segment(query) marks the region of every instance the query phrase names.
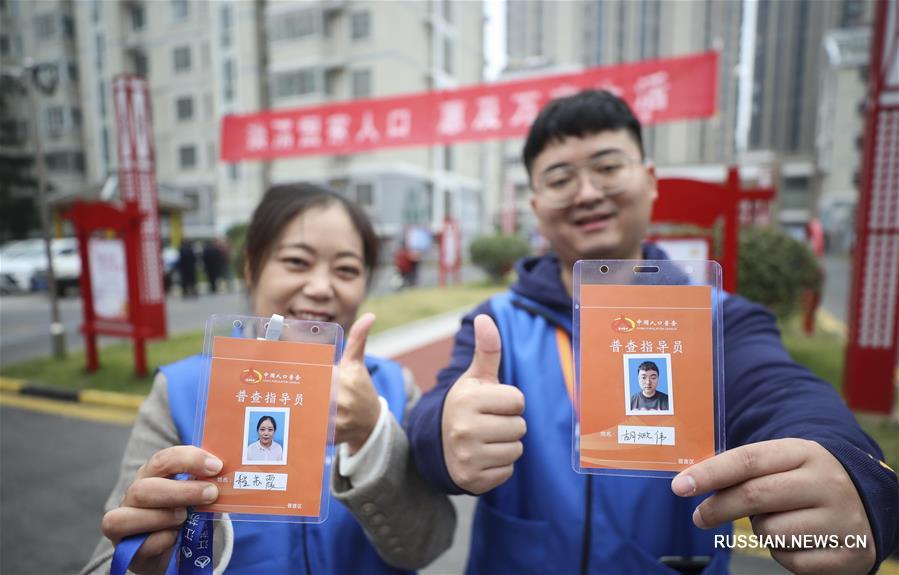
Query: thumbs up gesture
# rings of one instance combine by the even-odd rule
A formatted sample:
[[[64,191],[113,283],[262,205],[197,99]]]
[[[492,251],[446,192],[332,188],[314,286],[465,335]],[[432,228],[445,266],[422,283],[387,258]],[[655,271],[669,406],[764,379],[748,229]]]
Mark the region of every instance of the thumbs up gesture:
[[[335,443],[347,443],[351,454],[357,452],[367,440],[379,418],[381,406],[369,373],[364,363],[364,352],[369,331],[376,318],[372,313],[366,313],[353,324],[347,337],[345,349],[339,365],[339,376],[338,406],[336,420]]]
[[[469,367],[450,388],[445,400],[442,418],[443,451],[449,474],[456,485],[472,493],[480,494],[499,486],[511,476],[514,463],[523,453],[522,438],[526,431],[526,424],[522,415],[525,403],[523,393],[515,386],[499,384],[498,376],[501,354],[501,341],[497,327],[489,316],[479,315],[474,319],[475,345],[474,357]]]

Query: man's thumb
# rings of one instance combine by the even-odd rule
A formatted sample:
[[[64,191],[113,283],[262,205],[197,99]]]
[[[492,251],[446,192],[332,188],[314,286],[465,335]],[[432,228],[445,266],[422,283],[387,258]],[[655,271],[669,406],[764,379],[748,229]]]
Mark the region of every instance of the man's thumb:
[[[501,339],[497,328],[492,318],[482,313],[474,319],[475,345],[474,357],[468,371],[468,376],[487,381],[497,381],[501,357]]]

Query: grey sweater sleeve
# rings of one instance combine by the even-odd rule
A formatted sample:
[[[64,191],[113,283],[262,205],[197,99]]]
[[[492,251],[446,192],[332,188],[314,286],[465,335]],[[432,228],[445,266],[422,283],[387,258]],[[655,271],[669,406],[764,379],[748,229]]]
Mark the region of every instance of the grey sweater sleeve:
[[[363,527],[368,538],[383,559],[395,567],[413,570],[422,568],[433,561],[452,545],[456,521],[455,509],[447,496],[432,489],[424,483],[412,461],[407,436],[393,414],[389,414],[387,431],[379,445],[373,446],[378,462],[376,471],[364,483],[355,484],[338,473],[339,463],[336,459],[332,467],[332,490],[335,497],[345,505]],[[422,394],[408,371],[404,370],[407,401],[406,414]]]
[[[157,372],[151,392],[140,408],[125,450],[118,480],[105,505],[104,511],[107,512],[119,506],[127,489],[131,484],[139,468],[156,452],[182,443],[170,413],[167,394],[167,381],[162,372]],[[82,575],[109,574],[114,549],[112,543],[103,536],[98,543],[91,558],[81,572]],[[230,546],[230,536],[218,537],[213,536],[215,563],[217,568],[224,546]],[[220,522],[215,522],[216,536],[220,531]]]

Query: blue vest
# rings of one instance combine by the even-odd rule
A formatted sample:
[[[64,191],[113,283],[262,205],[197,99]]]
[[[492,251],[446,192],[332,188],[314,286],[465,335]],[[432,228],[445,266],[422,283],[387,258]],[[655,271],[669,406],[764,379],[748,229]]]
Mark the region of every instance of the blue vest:
[[[480,497],[474,520],[467,572],[472,573],[545,573],[672,574],[678,573],[658,561],[663,556],[713,556],[704,573],[728,573],[729,552],[713,549],[714,534],[730,533],[730,525],[706,532],[693,526],[691,515],[702,498],[685,499],[672,495],[668,481],[648,478],[582,475],[573,471],[571,461],[572,407],[559,361],[556,326],[564,328],[571,337],[572,319],[564,316],[520,295],[507,292],[493,297],[490,302],[503,344],[501,381],[518,386],[527,398],[524,414],[527,426],[522,457],[516,463],[511,479]]]
[[[306,574],[396,574],[409,572],[391,567],[382,560],[367,539],[362,528],[349,511],[332,496],[329,503],[329,515],[323,524],[308,524],[234,522],[234,547],[227,573]],[[197,355],[161,368],[168,381],[169,408],[183,444],[192,444],[198,388],[204,363],[201,356]],[[385,398],[393,415],[402,424],[406,400],[403,375],[400,366],[392,361],[366,357],[366,363],[378,394]],[[328,452],[328,459],[334,458],[332,450]]]

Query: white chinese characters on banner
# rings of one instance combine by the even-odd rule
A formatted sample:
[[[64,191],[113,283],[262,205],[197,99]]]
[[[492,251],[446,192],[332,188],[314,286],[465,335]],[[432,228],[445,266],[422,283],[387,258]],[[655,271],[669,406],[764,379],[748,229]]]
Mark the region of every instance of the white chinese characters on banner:
[[[486,131],[499,130],[502,126],[500,100],[497,96],[488,96],[477,99],[477,112],[472,124],[472,129],[479,131]]]
[[[466,130],[466,102],[463,100],[449,100],[441,103],[439,121],[437,130],[439,135],[450,136],[460,134]]]
[[[634,105],[635,113],[642,122],[651,122],[655,113],[667,110],[669,103],[669,94],[671,87],[667,72],[661,71],[638,78],[634,85],[635,99]]]
[[[540,110],[541,92],[536,90],[532,91],[513,93],[512,98],[516,105],[515,111],[509,121],[509,127],[529,127],[533,122]]]
[[[397,108],[389,111],[387,115],[386,124],[386,137],[389,139],[400,139],[407,138],[411,135],[412,123],[412,114],[410,109],[406,108]]]

